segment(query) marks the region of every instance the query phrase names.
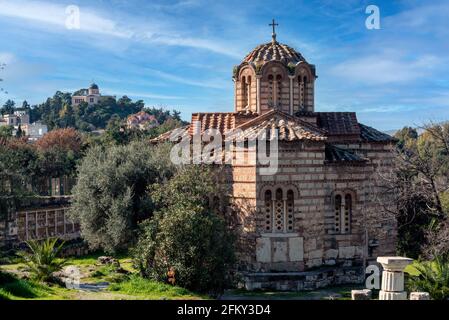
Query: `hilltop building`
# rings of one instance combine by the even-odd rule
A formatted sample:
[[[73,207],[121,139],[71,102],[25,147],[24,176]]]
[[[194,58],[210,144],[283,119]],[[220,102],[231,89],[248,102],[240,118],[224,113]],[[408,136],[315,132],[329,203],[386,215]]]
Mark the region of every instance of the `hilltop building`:
[[[72,96],[72,106],[77,106],[84,102],[85,102],[89,105],[94,105],[104,100],[111,98],[115,99],[117,97],[113,96],[104,96],[100,94],[100,91],[98,85],[94,83],[92,83],[88,89],[83,89],[79,91],[76,95]]]

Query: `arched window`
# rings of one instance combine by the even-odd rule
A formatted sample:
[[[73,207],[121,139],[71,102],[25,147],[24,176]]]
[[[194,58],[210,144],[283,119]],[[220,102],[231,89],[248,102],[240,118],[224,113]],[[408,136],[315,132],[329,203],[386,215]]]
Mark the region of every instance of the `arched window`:
[[[294,194],[292,190],[290,190],[287,192],[286,211],[287,231],[289,232],[293,232],[294,211]]]
[[[251,103],[251,76],[248,76],[246,84],[246,91],[245,89],[246,97],[246,104],[247,105],[244,105],[249,107]]]
[[[276,194],[274,208],[274,227],[276,232],[282,232],[284,229],[284,206],[283,195],[282,188],[281,190],[280,188],[276,190]]]
[[[340,194],[335,195],[334,201],[335,211],[335,232],[342,234],[347,234],[351,232],[351,223],[353,203],[353,199],[352,194],[348,193],[344,195],[344,199]]]
[[[247,88],[248,90],[247,83],[246,78],[247,77],[243,76],[241,81],[242,89],[242,107],[246,107],[248,104],[248,99]]]
[[[272,231],[272,214],[273,206],[272,201],[273,201],[272,197],[272,193],[271,190],[267,190],[265,193],[265,205],[264,209],[265,221],[265,231],[270,232]]]
[[[279,107],[281,103],[282,91],[282,77],[281,75],[277,75],[276,78],[276,95],[274,100],[275,106]]]
[[[336,195],[335,198],[335,231],[338,233],[340,233],[340,229],[341,223],[340,219],[341,217],[341,208],[342,200],[341,195]]]
[[[269,190],[265,191],[264,198],[264,209],[263,211],[265,224],[264,225],[264,229],[266,232],[281,233],[294,232],[294,192],[289,189],[285,195],[281,188],[279,188],[274,191],[274,198],[273,195],[273,191]]]
[[[307,102],[307,93],[308,95],[307,88],[308,81],[307,76],[298,75],[299,96],[299,104],[301,109],[305,109]]]
[[[269,76],[268,74],[268,102],[269,106],[273,106],[274,104],[274,90],[275,92],[274,83],[274,76],[270,74]]]
[[[343,233],[350,233],[350,223],[352,212],[352,198],[350,194],[346,194],[345,199],[344,218],[342,222],[343,226],[342,227]]]

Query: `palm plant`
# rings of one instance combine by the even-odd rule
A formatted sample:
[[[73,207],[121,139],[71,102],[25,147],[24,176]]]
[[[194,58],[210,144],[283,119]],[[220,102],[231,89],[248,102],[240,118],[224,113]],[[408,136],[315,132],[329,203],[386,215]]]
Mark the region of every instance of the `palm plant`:
[[[26,251],[19,253],[27,267],[29,272],[30,272],[35,280],[47,282],[53,280],[53,273],[61,270],[65,263],[64,259],[59,259],[58,256],[64,243],[62,242],[58,245],[58,239],[51,239],[41,240],[43,241],[33,240],[26,242],[29,248],[29,252]]]
[[[416,268],[419,273],[417,276],[410,277],[408,284],[410,289],[414,291],[419,291],[428,292],[433,300],[444,300],[449,299],[449,259],[446,257],[437,257],[432,261],[419,263]]]

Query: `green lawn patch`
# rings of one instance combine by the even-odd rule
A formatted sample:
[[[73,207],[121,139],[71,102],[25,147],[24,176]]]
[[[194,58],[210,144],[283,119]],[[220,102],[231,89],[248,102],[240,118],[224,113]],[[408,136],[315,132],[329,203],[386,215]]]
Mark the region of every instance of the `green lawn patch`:
[[[133,296],[140,296],[146,299],[202,299],[207,298],[206,296],[193,293],[188,290],[183,288],[162,283],[143,278],[137,275],[131,275],[128,280],[118,283],[112,284],[109,288],[110,291]]]
[[[0,298],[5,299],[44,299],[49,297],[55,294],[55,289],[39,283],[30,280],[20,279],[13,275],[5,272],[0,272]]]

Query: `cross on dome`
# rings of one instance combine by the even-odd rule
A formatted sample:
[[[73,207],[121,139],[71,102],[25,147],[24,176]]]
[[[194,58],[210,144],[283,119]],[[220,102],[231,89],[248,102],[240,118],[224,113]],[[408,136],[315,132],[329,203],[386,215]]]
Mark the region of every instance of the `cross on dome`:
[[[276,36],[275,27],[280,25],[274,21],[276,20],[274,19],[272,19],[272,23],[269,24],[269,26],[272,26],[272,40],[274,44],[276,41]]]

